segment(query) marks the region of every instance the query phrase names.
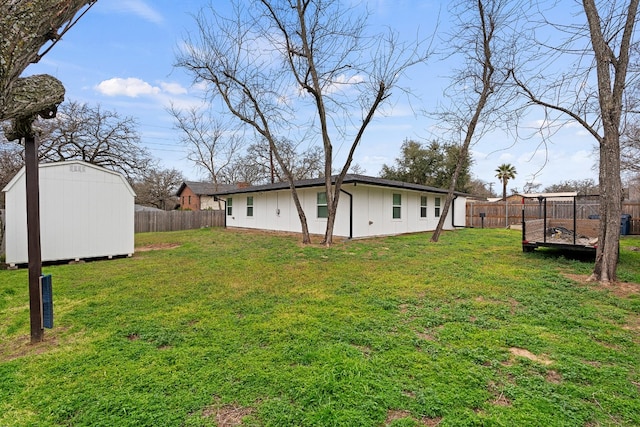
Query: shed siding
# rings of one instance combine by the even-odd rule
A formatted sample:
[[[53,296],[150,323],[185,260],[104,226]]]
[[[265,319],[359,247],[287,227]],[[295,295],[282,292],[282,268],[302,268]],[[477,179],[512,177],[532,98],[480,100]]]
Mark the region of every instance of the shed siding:
[[[134,254],[134,193],[121,175],[89,164],[74,161],[54,164],[41,165],[39,169],[40,195],[41,250],[43,262]],[[7,241],[6,262],[10,264],[20,264],[28,262],[25,178],[23,172],[6,187],[7,213]]]

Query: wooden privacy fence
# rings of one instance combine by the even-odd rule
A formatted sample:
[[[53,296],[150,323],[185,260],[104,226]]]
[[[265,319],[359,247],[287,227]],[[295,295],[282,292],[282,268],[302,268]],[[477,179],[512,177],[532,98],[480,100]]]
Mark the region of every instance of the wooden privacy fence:
[[[524,207],[525,220],[531,220],[543,217],[543,206],[535,199],[525,199],[524,205],[519,201],[510,201],[505,208],[505,202],[481,202],[469,201],[466,206],[466,223],[467,227],[504,228],[508,225],[520,224],[522,220],[522,212]],[[573,218],[573,201],[549,201],[547,203],[547,214],[548,218],[568,219]],[[630,224],[630,234],[640,235],[640,201],[624,201],[622,208],[623,214],[631,215]],[[598,215],[599,205],[598,199],[584,198],[576,201],[576,219],[588,219],[593,215]],[[484,213],[484,220],[479,214]],[[506,216],[508,220],[504,221]]]
[[[224,210],[204,210],[200,211],[152,211],[154,212],[143,211],[135,212],[135,233],[150,232],[154,232],[175,231],[208,227],[221,227],[225,225],[225,214]]]

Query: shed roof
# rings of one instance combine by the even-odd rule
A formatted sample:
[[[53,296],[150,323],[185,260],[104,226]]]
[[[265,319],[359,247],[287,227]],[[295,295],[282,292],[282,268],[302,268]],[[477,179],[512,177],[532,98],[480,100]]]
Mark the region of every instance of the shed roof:
[[[79,160],[69,160],[67,161],[48,163],[43,163],[38,165],[38,169],[40,170],[48,168],[55,168],[67,166],[75,164],[94,169],[104,173],[114,175],[120,178],[125,188],[135,197],[136,195],[133,189],[129,183],[121,173],[114,171],[89,163]],[[6,192],[11,190],[26,172],[24,165],[1,191]]]
[[[446,194],[448,190],[434,187],[374,177],[354,174],[347,174],[342,182],[345,184],[358,184],[373,185],[392,188],[405,189],[417,191]],[[269,184],[240,188],[235,188],[223,190],[222,189],[212,194],[219,195],[224,195],[244,193],[265,192],[286,189],[290,188],[288,181],[278,183]],[[294,182],[296,188],[320,187],[325,184],[325,178],[316,178],[314,179],[299,180]],[[466,196],[466,194],[459,192],[455,192],[456,195]],[[335,183],[336,176],[332,176],[332,182]]]

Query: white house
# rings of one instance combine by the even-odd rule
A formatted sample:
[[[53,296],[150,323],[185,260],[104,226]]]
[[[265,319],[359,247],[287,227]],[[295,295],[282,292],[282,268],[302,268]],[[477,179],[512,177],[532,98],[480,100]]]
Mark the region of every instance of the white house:
[[[121,174],[81,161],[67,161],[67,162],[44,164],[39,165],[39,184],[42,262],[121,256],[131,256],[134,251],[134,202],[135,194],[131,187]],[[25,173],[24,167],[4,188],[6,199],[6,263],[12,266],[28,263]]]
[[[335,222],[334,235],[352,238],[358,238],[428,231],[436,229],[448,190],[414,184],[359,175],[347,175],[343,183]],[[278,183],[266,185],[233,189],[216,193],[220,199],[226,201],[226,226],[232,227],[294,232],[301,232],[301,226],[288,183]],[[324,234],[326,226],[327,204],[323,178],[296,182],[296,188],[308,222],[309,232],[313,234]],[[465,226],[465,214],[466,196],[456,192],[456,197],[448,213],[444,229],[450,229]]]

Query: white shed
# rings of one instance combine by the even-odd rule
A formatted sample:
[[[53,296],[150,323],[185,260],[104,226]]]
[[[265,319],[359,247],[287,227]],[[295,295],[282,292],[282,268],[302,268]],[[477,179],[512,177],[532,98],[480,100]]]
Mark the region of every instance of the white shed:
[[[131,256],[134,251],[134,191],[121,174],[81,161],[69,161],[39,165],[40,220],[41,226],[41,250],[43,262],[86,259],[119,256]],[[4,188],[6,207],[6,263],[11,266],[28,263],[25,169],[23,167]]]
[[[436,229],[448,190],[414,184],[359,175],[347,175],[343,181],[334,230],[336,236],[358,238],[431,231]],[[279,231],[301,232],[301,225],[287,182],[221,191],[215,194],[226,203],[226,223],[228,227],[250,228]],[[296,182],[296,187],[308,224],[309,232],[313,234],[324,234],[326,225],[326,204],[324,179],[313,179]],[[466,196],[456,192],[456,197],[448,213],[444,228],[451,229],[465,226]]]

